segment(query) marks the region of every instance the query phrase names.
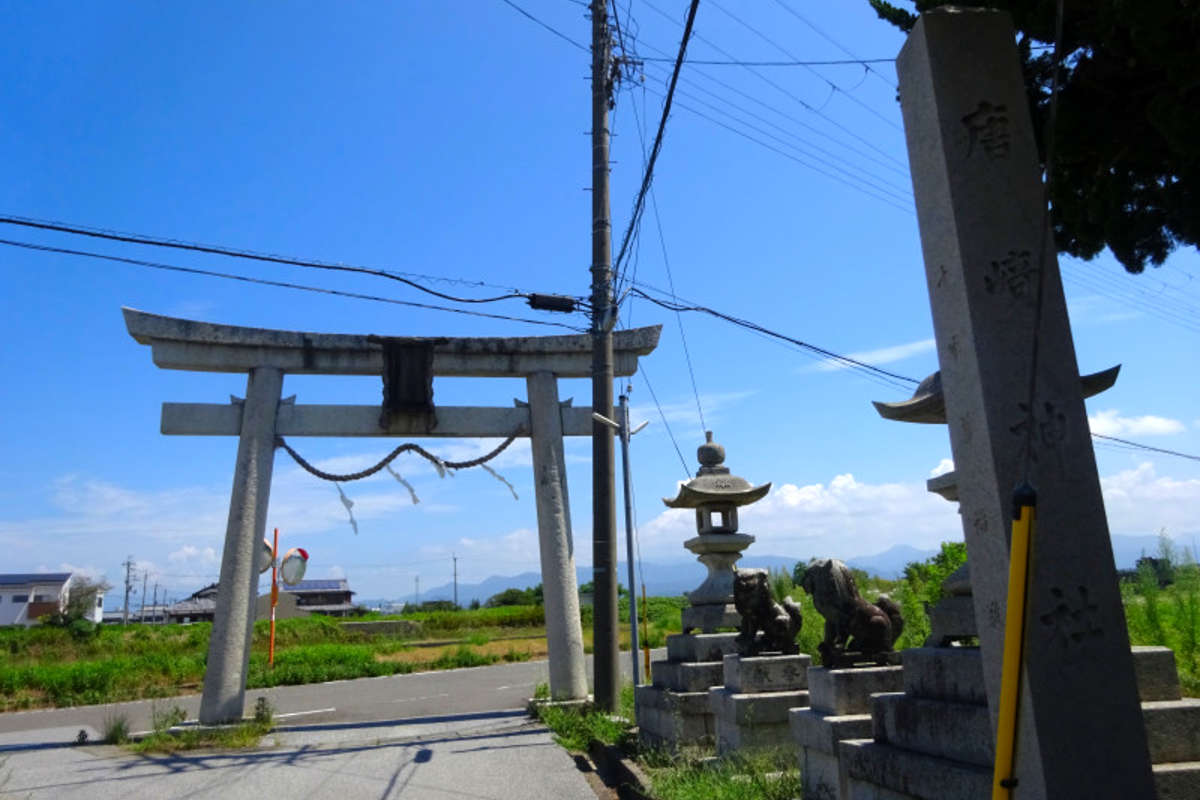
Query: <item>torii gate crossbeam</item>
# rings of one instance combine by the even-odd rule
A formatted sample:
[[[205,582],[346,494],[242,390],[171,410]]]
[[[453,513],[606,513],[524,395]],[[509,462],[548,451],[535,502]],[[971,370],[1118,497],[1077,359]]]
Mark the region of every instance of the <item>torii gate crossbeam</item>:
[[[302,405],[281,398],[284,374],[383,375],[385,370],[384,346],[375,337],[274,330],[212,324],[162,316],[124,308],[127,330],[137,342],[151,346],[154,363],[161,368],[219,372],[244,372],[248,375],[246,399],[225,404],[163,403],[161,431],[169,435],[238,435],[239,443],[200,716],[205,724],[242,718],[258,576],[277,436],[372,436],[503,437],[515,434],[531,437],[552,694],[557,699],[586,698],[587,686],[579,612],[562,435],[592,435],[591,408],[574,408],[558,401],[557,377],[591,377],[592,338],[589,334],[538,337],[411,338],[402,341],[428,353],[429,376],[526,377],[529,402],[512,408],[430,406],[428,413],[391,412],[381,420],[380,406]],[[638,358],[656,349],[661,325],[614,333],[615,376],[627,376],[636,372]]]

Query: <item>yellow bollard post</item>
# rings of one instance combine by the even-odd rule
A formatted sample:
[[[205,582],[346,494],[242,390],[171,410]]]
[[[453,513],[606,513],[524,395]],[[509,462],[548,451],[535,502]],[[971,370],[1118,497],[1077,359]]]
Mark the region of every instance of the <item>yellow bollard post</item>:
[[[1037,498],[1036,491],[1027,483],[1022,483],[1013,492],[1013,515],[1003,659],[992,795],[993,800],[1009,800],[1016,785],[1015,762],[1017,738],[1017,719],[1023,660],[1027,599],[1029,584],[1029,564]]]

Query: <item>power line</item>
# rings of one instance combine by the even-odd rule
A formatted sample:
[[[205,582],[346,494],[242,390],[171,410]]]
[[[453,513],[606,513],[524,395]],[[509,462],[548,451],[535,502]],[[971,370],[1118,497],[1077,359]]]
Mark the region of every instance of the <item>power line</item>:
[[[751,60],[735,59],[715,60],[697,59],[689,60],[689,64],[711,66],[736,66],[777,67],[840,66],[845,65],[868,66],[874,63],[893,63],[895,58],[880,58],[876,59],[807,60]],[[670,62],[671,59],[663,57],[643,57],[639,60],[650,62]]]
[[[834,180],[861,190],[860,186],[846,183],[851,180],[873,190],[865,193],[878,199],[883,195],[897,202],[891,204],[902,210],[911,210],[907,205],[901,205],[911,200],[911,194],[908,190],[890,183],[886,179],[863,168],[842,162],[845,166],[840,166],[827,160],[832,159],[840,161],[838,157],[821,147],[811,143],[759,115],[726,101],[730,106],[770,125],[801,144],[795,144],[756,125],[738,117],[700,98],[695,98],[697,102],[722,115],[736,123],[777,142],[782,146],[795,150],[803,156],[815,160],[823,167],[792,157],[799,163]],[[749,136],[690,106],[679,103],[681,108],[772,149],[762,141]],[[805,146],[824,154],[826,159],[805,150]],[[686,98],[693,96],[682,90],[679,95]],[[862,177],[848,170],[857,170],[868,177]],[[845,177],[840,178],[830,172],[835,171]]]
[[[810,112],[820,117],[832,126],[888,159],[904,168],[905,164],[844,125],[836,121],[795,94],[752,67],[743,65],[743,68],[797,103]],[[694,38],[706,44],[723,55],[732,58],[731,54],[715,43],[699,34],[694,34]],[[648,0],[642,0],[645,5],[674,23],[676,21]]]
[[[670,111],[674,94],[692,31],[699,0],[691,0],[671,79],[668,87],[655,139],[650,152],[639,191],[635,201],[634,208],[620,248],[614,263],[614,274],[619,284],[625,256],[634,228],[638,225],[644,206],[645,197],[653,177],[653,173],[657,158],[661,150],[662,141]]]
[[[584,327],[552,322],[407,301],[379,296],[253,277],[116,256],[4,239],[0,239],[0,245],[39,251],[99,259],[154,269],[220,278],[249,283],[372,301],[425,309],[532,324],[560,327],[577,331],[587,331]]]
[[[697,408],[702,435],[707,428],[700,399],[693,366],[682,319],[682,313],[676,312],[677,325],[679,329],[686,362]],[[657,204],[656,195],[652,186],[650,193],[651,203],[653,211],[665,269],[673,301],[676,300],[674,283],[659,211]],[[636,103],[633,107],[639,133],[644,146],[644,138],[640,118],[637,114]],[[637,279],[634,273],[633,280]]]
[[[854,53],[833,38],[818,27],[810,20],[791,7],[782,0],[776,0],[777,4],[790,14],[798,19],[827,41],[849,56],[852,60],[844,63],[858,63],[866,67],[867,71],[874,74],[882,80],[890,87],[894,89],[898,88],[896,84],[881,73],[871,67],[870,63],[894,62],[894,59],[877,59],[865,60],[857,59]]]
[[[859,158],[868,160],[905,178],[909,176],[906,164],[885,153],[883,158],[864,151],[776,107],[765,101],[702,70],[694,69],[689,73],[710,81],[813,133],[826,139],[832,144],[845,149]],[[684,78],[684,82],[695,86],[713,98],[730,105],[787,133],[787,131],[753,112],[741,108],[709,89],[703,87],[694,79]],[[832,157],[839,158],[828,151],[817,145],[808,142],[792,132],[790,135]],[[650,45],[645,45],[656,52],[662,52]],[[689,64],[700,63],[689,59]],[[781,87],[771,84],[775,88],[784,91]],[[871,148],[881,153],[877,148]]]
[[[679,458],[686,477],[690,477],[690,469],[682,454],[672,430],[655,392],[654,391],[644,367],[644,359],[639,359],[637,369],[638,372],[642,377],[650,394],[673,446]]]
[[[630,292],[666,309],[670,310],[702,312],[744,328],[754,330],[790,343],[840,364],[876,375],[912,384],[919,384],[918,380],[892,372],[856,359],[769,329],[757,323],[730,315],[705,306],[695,305],[686,305],[675,302],[663,301],[635,287]]]
[[[1092,437],[1110,442],[1114,442],[1137,450],[1141,450],[1167,454],[1191,460],[1200,461],[1200,456],[1185,453],[1178,451],[1162,448],[1155,447],[1107,435],[1092,433]]]
[[[835,91],[839,91],[849,99],[894,129],[903,130],[894,120],[889,119],[845,90],[840,86],[811,67],[804,67],[825,82]],[[725,8],[714,0],[710,0],[713,6],[756,35],[778,50],[791,58],[796,58],[795,55],[762,32]]]
[[[553,27],[510,0],[500,0],[533,22],[537,24],[554,35],[581,50],[588,52],[589,48],[585,45],[573,39],[566,34]]]
[[[488,298],[464,298],[433,290],[396,273],[376,268],[289,257],[215,245],[210,245],[133,233],[120,232],[33,218],[10,216],[0,216],[0,223],[126,243],[205,253],[298,267],[364,274],[396,281],[445,300],[467,303],[487,303],[510,299],[528,299],[528,294],[515,291],[502,295]]]
[[[845,185],[849,186],[900,211],[915,214],[914,209],[906,205],[902,205],[887,195],[883,193],[851,184],[832,173],[799,157],[770,144],[712,116],[683,103],[676,103],[679,107],[730,131],[773,152]]]

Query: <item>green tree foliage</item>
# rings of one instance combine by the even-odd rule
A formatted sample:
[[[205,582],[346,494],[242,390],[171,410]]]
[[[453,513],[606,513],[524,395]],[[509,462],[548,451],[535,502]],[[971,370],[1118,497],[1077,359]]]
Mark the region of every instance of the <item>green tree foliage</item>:
[[[1107,246],[1128,272],[1141,273],[1148,263],[1158,267],[1178,245],[1200,246],[1200,84],[1197,62],[1200,33],[1200,3],[1183,0],[1150,0],[1134,3],[1115,0],[1065,3],[1051,195],[1057,250],[1090,260]],[[995,7],[1011,12],[1018,35],[1018,47],[1040,151],[1044,163],[1054,62],[1051,50],[1037,45],[1053,45],[1056,0],[959,0],[958,5]],[[884,0],[868,0],[880,17],[908,32],[917,16]],[[946,4],[942,0],[912,0],[917,12]]]
[[[967,560],[966,544],[962,542],[942,542],[939,552],[925,561],[908,563],[896,594],[905,622],[904,632],[895,649],[922,646],[931,631],[927,610],[942,597],[942,582]]]
[[[485,605],[489,608],[517,605],[543,605],[543,588],[541,582],[537,586],[524,589],[509,588],[489,598]]]

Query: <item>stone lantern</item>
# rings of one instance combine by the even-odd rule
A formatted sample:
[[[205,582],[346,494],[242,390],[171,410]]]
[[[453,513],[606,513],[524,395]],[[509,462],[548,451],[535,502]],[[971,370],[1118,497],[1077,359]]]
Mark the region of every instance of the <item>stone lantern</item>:
[[[663,498],[669,508],[695,508],[698,535],[686,541],[683,546],[696,554],[709,571],[705,581],[688,595],[691,606],[682,611],[682,625],[684,634],[697,628],[706,633],[715,632],[718,627],[738,627],[740,619],[733,606],[733,569],[743,550],[756,540],[754,536],[738,532],[738,507],[748,505],[764,497],[771,487],[770,483],[755,487],[743,478],[731,474],[729,468],[724,466],[725,450],[720,444],[713,442],[712,431],[707,431],[705,443],[699,447],[697,453],[700,466],[695,478],[681,485],[677,496],[673,499]]]

